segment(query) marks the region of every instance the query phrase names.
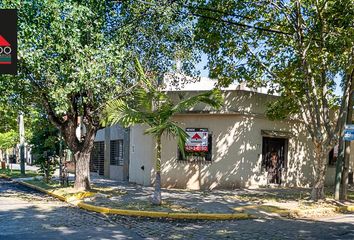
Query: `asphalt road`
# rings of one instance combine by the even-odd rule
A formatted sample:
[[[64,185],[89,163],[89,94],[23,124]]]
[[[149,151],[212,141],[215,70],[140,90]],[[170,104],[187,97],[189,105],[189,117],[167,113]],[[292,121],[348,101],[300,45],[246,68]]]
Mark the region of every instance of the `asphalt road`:
[[[265,219],[222,221],[181,221],[161,219],[154,219],[113,216],[108,217],[98,214],[88,212],[69,205],[20,185],[0,179],[0,239],[73,239],[263,239],[354,239],[354,214],[342,215],[320,219],[316,221],[283,219]]]

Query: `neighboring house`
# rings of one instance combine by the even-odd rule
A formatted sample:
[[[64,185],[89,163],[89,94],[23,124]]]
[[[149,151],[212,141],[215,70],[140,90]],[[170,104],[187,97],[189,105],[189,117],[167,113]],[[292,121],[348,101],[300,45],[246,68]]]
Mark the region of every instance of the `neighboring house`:
[[[203,189],[248,187],[264,186],[273,183],[280,183],[287,186],[308,186],[312,183],[313,144],[301,121],[294,119],[279,121],[271,121],[266,118],[265,113],[267,104],[277,96],[251,91],[245,91],[250,89],[240,86],[231,89],[224,90],[224,105],[221,110],[216,111],[201,104],[181,114],[175,116],[174,120],[180,123],[183,128],[189,131],[190,136],[200,137],[199,142],[204,142],[204,147],[196,146],[189,146],[190,149],[202,150],[207,152],[189,153],[186,159],[182,159],[182,154],[178,151],[176,140],[165,135],[162,142],[162,186],[174,188]],[[96,171],[110,178],[129,181],[148,186],[153,184],[154,177],[155,145],[154,139],[148,135],[144,135],[145,126],[140,125],[132,126],[129,131],[116,125],[99,131],[95,139],[96,153],[100,162]],[[337,150],[330,152],[328,172],[326,181],[327,185],[332,185],[334,181],[335,166],[333,165]],[[186,97],[199,93],[188,89],[184,91],[170,91],[171,96],[176,100],[182,95]],[[270,167],[273,155],[276,155],[276,164],[279,171],[277,176],[270,177]],[[121,141],[123,145],[115,145],[115,141]],[[351,169],[353,169],[353,156],[351,156]],[[118,155],[114,152],[111,148],[118,149]],[[119,161],[121,165],[114,160],[118,156]]]
[[[117,125],[109,127],[99,130],[96,135],[93,150],[91,154],[90,171],[109,178],[122,181],[127,181],[129,178],[129,129],[123,128]]]

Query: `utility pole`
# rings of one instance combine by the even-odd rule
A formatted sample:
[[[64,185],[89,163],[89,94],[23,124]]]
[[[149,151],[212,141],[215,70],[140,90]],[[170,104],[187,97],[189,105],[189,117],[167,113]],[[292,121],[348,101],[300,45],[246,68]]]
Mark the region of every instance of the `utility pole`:
[[[351,141],[345,141],[344,148],[344,152],[343,165],[341,181],[340,192],[340,199],[343,200],[347,200],[348,177],[349,172],[350,154],[350,149]],[[353,106],[354,88],[353,83],[354,85],[354,78],[352,75],[351,84],[351,90],[349,94],[348,108],[347,115],[346,123],[348,124],[352,124]]]
[[[64,186],[63,169],[63,146],[61,133],[59,133],[59,173],[60,185],[63,186]]]
[[[341,134],[339,141],[338,154],[338,158],[336,162],[336,166],[335,183],[334,196],[336,200],[340,200],[340,187],[342,175],[343,162],[344,156],[344,147],[343,149],[344,142],[343,137]]]
[[[335,188],[335,200],[346,200],[347,196],[347,186],[349,167],[350,151],[350,147],[351,141],[344,141],[343,137],[345,136],[341,132],[339,143],[339,154],[336,165]],[[354,70],[350,76],[350,87],[348,103],[346,114],[346,124],[352,124],[353,107],[354,87],[354,76],[353,78]]]
[[[20,145],[20,163],[21,175],[25,175],[25,140],[25,134],[24,123],[23,114],[24,113],[20,112],[19,117],[19,127]]]

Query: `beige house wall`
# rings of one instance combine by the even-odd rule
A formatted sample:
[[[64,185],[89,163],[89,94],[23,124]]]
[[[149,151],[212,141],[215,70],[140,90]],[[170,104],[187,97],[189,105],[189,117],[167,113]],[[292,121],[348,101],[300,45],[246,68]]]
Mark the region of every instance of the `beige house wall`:
[[[144,135],[144,131],[147,127],[140,125],[136,125],[130,128],[130,153],[129,176],[129,181],[135,183],[140,184],[146,186],[150,186],[152,183],[152,179],[154,172],[154,168],[153,164],[155,144],[153,138],[148,135]]]
[[[283,184],[289,186],[311,186],[313,171],[312,165],[314,160],[313,144],[303,125],[300,121],[293,119],[285,121],[270,121],[265,116],[266,103],[273,100],[276,96],[237,90],[224,92],[224,105],[221,110],[216,111],[202,104],[190,109],[187,113],[176,116],[174,120],[180,123],[182,128],[207,128],[212,135],[212,162],[197,163],[177,160],[177,144],[175,138],[164,136],[162,143],[162,186],[172,188],[203,189],[231,188],[261,186],[267,184],[267,172],[262,166],[262,149],[263,137],[260,131],[267,130],[289,132],[288,142],[287,161],[283,176]],[[130,163],[129,169],[130,181],[145,185],[152,185],[154,177],[154,157],[155,142],[151,137],[143,134],[145,127],[141,126],[133,126],[131,130]],[[335,171],[334,167],[328,167],[328,172],[326,180],[327,185],[333,185]],[[174,92],[170,93],[173,99],[199,94],[195,92]],[[351,154],[351,166],[353,168],[354,154]],[[144,165],[144,170],[140,169]]]
[[[193,163],[177,160],[177,144],[174,139],[164,138],[162,150],[162,186],[169,187],[196,189],[231,188],[267,185],[267,174],[264,168],[262,168],[262,139],[261,130],[270,130],[292,132],[294,135],[288,139],[288,145],[287,164],[283,176],[285,184],[289,186],[303,186],[311,183],[312,171],[312,160],[310,139],[308,139],[304,130],[299,123],[283,122],[275,122],[256,117],[237,115],[182,115],[175,118],[176,121],[183,123],[181,127],[196,128],[208,128],[213,137],[212,148],[212,159],[211,163]]]

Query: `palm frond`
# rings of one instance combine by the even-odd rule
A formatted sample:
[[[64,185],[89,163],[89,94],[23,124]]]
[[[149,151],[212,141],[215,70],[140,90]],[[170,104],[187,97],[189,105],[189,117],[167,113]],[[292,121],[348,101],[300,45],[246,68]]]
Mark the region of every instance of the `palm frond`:
[[[145,84],[145,85],[149,90],[153,89],[153,86],[151,80],[147,77],[143,68],[138,58],[136,56],[135,61],[135,70],[139,77],[139,81],[140,81]]]
[[[144,111],[149,112],[153,111],[152,110],[152,108],[153,96],[148,92],[144,89],[140,87],[137,87],[133,92],[131,100],[131,104],[136,106],[134,108]]]
[[[120,99],[116,99],[109,102],[107,104],[103,112],[103,118],[104,120],[102,121],[103,125],[107,126],[108,125],[119,124],[125,127],[128,127],[134,124],[143,123],[146,117],[146,115],[142,112],[138,111],[133,108],[132,108],[124,101]]]
[[[188,137],[188,134],[180,127],[174,122],[172,121],[167,121],[163,123],[149,128],[145,130],[144,134],[150,134],[156,136],[158,136],[164,134],[164,133],[171,136],[175,137],[177,140],[178,147],[182,153],[183,157],[185,157],[185,153],[184,149],[185,147],[185,143]]]
[[[189,98],[183,100],[175,105],[172,109],[173,113],[178,113],[184,111],[185,111],[199,103],[203,103],[207,104],[216,109],[219,109],[222,105],[223,98],[220,90],[215,89]]]

